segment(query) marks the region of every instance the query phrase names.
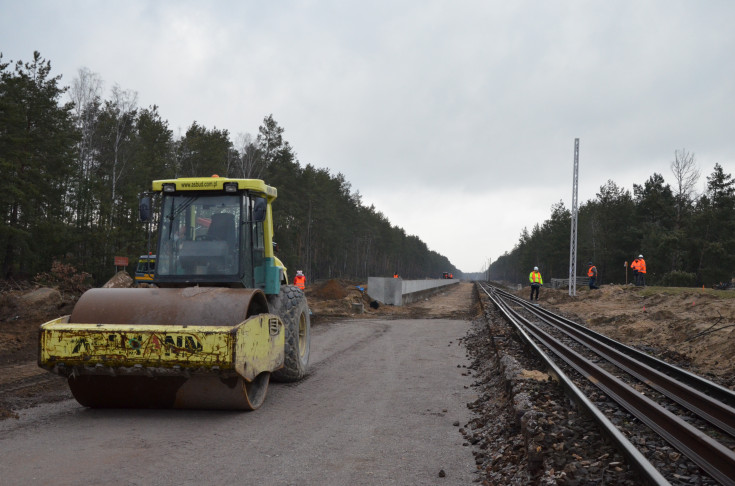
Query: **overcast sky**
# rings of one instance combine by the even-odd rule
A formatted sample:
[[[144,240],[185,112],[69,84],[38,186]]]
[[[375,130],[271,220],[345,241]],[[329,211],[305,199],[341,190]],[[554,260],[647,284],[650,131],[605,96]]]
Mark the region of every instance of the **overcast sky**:
[[[672,184],[670,165],[676,149],[692,151],[702,172],[699,191],[717,162],[729,173],[735,172],[735,2],[728,0],[611,1],[346,1],[33,1],[0,0],[0,48],[5,60],[31,60],[34,49],[51,62],[53,73],[62,75],[62,85],[69,85],[84,66],[105,80],[106,98],[114,84],[137,92],[142,108],[155,104],[176,135],[184,132],[193,121],[210,128],[255,135],[264,117],[272,113],[301,162],[343,174],[367,204],[374,204],[392,223],[417,236],[465,272],[478,271],[514,246],[522,229],[548,219],[553,203],[571,205],[574,138],[580,138],[579,202],[592,199],[608,178],[630,190],[657,171]]]

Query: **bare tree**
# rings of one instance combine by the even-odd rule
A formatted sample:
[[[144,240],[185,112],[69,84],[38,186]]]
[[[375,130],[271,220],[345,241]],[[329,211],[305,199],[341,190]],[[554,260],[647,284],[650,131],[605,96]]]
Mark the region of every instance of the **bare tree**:
[[[675,157],[671,164],[671,169],[676,180],[676,192],[675,196],[677,201],[677,226],[680,222],[684,205],[689,199],[700,177],[700,170],[696,165],[696,161],[694,153],[690,153],[685,148],[680,150],[675,150]]]
[[[674,151],[674,159],[671,163],[671,170],[675,177],[676,225],[677,232],[681,229],[682,223],[682,219],[686,205],[688,204],[700,176],[700,171],[696,164],[695,153],[691,153],[684,149]],[[681,270],[683,263],[683,252],[681,249],[681,245],[677,243],[670,253],[671,265],[671,270]]]
[[[236,136],[235,144],[235,148],[239,154],[237,162],[237,168],[240,176],[244,178],[260,178],[263,170],[266,164],[263,155],[254,142],[251,134],[247,133],[243,134],[241,133]]]
[[[125,160],[120,158],[120,149],[125,138],[135,118],[138,94],[134,91],[128,90],[123,90],[116,84],[112,87],[110,107],[115,115],[113,149],[112,180],[112,207],[110,213],[110,220],[112,224],[117,195],[117,184],[124,171]]]
[[[238,133],[235,138],[234,144],[234,149],[238,154],[238,158],[236,162],[236,169],[238,177],[246,178],[246,172],[244,156],[246,150],[248,145],[252,143],[252,136],[248,133]]]
[[[178,178],[182,170],[184,161],[183,148],[184,150],[183,144],[184,136],[182,133],[182,128],[178,127],[177,132],[178,130],[177,136],[174,142],[173,147],[174,178]]]
[[[95,162],[95,158],[92,150],[95,131],[99,118],[99,112],[103,82],[100,75],[84,67],[79,69],[77,74],[68,93],[73,106],[73,113],[76,126],[81,136],[77,146],[77,167],[69,184],[68,204],[79,227],[85,225],[90,213],[91,202],[87,194],[90,177]]]
[[[96,110],[99,105],[100,101],[103,82],[99,74],[93,72],[84,66],[78,70],[78,75],[73,81],[72,85],[69,91],[69,96],[74,106],[73,112],[77,126],[81,133],[81,139],[79,147],[80,162],[82,166],[82,176],[86,178],[89,174],[89,156],[88,154],[95,125],[97,121]]]

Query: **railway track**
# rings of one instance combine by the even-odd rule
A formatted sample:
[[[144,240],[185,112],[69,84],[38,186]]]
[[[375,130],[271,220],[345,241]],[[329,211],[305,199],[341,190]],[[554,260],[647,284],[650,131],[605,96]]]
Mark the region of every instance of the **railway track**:
[[[617,446],[645,481],[651,484],[671,484],[667,477],[675,478],[676,474],[659,464],[656,468],[628,438],[641,433],[631,428],[648,428],[644,433],[654,433],[701,468],[702,477],[695,484],[714,484],[735,485],[735,393],[730,390],[590,330],[574,322],[534,305],[500,289],[480,284],[480,289],[553,374],[557,375],[568,394],[594,418],[603,431]],[[595,404],[592,398],[600,390],[630,416],[628,420],[613,420]]]

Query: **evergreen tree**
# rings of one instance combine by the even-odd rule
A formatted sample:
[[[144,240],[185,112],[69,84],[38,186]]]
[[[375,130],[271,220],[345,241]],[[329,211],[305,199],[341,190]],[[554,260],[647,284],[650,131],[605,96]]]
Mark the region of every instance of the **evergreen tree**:
[[[51,63],[35,51],[30,63],[16,62],[12,68],[0,58],[0,166],[0,206],[4,221],[0,228],[0,251],[3,275],[7,277],[17,274],[30,274],[47,269],[52,255],[65,250],[68,239],[65,223],[71,211],[65,203],[66,183],[72,166],[74,144],[79,136],[72,123],[71,104],[59,104],[64,89],[59,86],[60,76],[51,76]]]
[[[235,173],[235,165],[232,159],[233,148],[227,130],[219,130],[215,128],[209,130],[195,122],[187,130],[183,139],[178,142],[176,147],[177,157],[177,164],[176,177],[199,177],[217,174],[224,177]]]
[[[697,257],[698,264],[696,271],[699,281],[710,283],[729,281],[735,272],[735,221],[733,217],[735,213],[735,182],[730,174],[726,174],[720,164],[716,164],[713,173],[707,177],[707,186],[706,193],[700,197],[694,218],[692,228],[695,232],[691,236],[691,240],[695,243],[691,250]]]
[[[649,281],[668,272],[677,270],[677,259],[676,250],[680,245],[680,235],[676,233],[676,200],[670,187],[660,174],[654,173],[642,186],[634,185],[634,191],[638,226],[641,236],[641,251],[645,251],[645,257],[649,263]]]

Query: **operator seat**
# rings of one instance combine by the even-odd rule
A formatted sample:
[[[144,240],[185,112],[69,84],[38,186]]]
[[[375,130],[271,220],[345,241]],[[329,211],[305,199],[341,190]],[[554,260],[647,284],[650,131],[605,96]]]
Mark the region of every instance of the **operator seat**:
[[[218,240],[226,242],[230,250],[234,249],[236,242],[236,235],[235,218],[233,214],[229,213],[217,213],[212,215],[211,222],[207,235],[208,240]]]

